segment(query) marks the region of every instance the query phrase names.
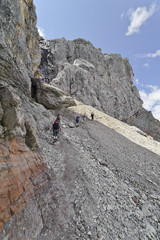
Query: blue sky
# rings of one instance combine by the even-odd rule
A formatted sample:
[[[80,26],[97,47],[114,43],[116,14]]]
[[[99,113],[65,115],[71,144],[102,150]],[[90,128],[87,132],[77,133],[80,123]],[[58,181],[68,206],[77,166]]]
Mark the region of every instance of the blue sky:
[[[52,39],[64,37],[68,40],[72,40],[78,38],[83,38],[91,42],[96,47],[102,49],[103,53],[120,53],[123,58],[128,58],[133,69],[134,75],[134,83],[140,92],[141,97],[144,102],[144,108],[151,111],[156,118],[160,120],[160,2],[157,0],[153,1],[149,0],[76,0],[34,0],[34,2],[38,19],[37,26],[40,32],[44,35],[45,39]]]

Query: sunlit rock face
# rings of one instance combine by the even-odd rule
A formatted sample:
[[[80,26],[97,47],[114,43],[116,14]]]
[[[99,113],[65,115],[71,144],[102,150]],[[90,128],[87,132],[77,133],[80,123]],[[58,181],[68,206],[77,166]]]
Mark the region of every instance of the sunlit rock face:
[[[155,139],[160,140],[160,123],[154,119],[152,115],[142,108],[143,101],[140,98],[139,92],[133,82],[133,71],[128,59],[122,58],[120,54],[103,54],[101,50],[96,48],[89,42],[83,39],[77,39],[72,41],[68,41],[64,38],[61,39],[49,40],[50,41],[42,40],[40,42],[42,56],[40,68],[44,80],[52,84],[57,86],[72,96],[86,104],[92,105],[98,109],[103,111],[111,116],[128,123],[139,127],[145,132],[150,133]],[[148,114],[151,116],[148,118]]]
[[[127,119],[130,114],[132,115],[141,108],[142,104],[139,94],[135,86],[133,86],[133,72],[128,60],[121,57],[120,54],[106,54],[104,55],[100,49],[96,49],[91,43],[82,39],[78,39],[73,41],[68,41],[63,38],[50,41],[41,41],[42,55],[41,66],[42,72],[46,78],[48,78],[50,82],[57,85],[62,89],[79,100],[96,107],[112,116],[122,120]]]
[[[39,38],[38,32],[36,26],[36,19],[35,8],[32,0],[14,0],[16,1],[8,0],[1,0],[0,6],[1,12],[0,25],[1,29],[0,34],[0,78],[2,82],[8,84],[12,84],[15,88],[17,86],[25,91],[29,91],[31,83],[30,81],[30,77],[33,77],[36,73],[37,68],[39,64],[40,59],[39,46],[38,42]]]

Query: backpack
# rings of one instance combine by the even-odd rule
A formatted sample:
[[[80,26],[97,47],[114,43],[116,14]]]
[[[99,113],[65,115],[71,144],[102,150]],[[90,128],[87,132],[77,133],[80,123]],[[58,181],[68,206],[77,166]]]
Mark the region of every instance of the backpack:
[[[53,125],[53,129],[59,129],[59,123],[57,122],[56,121]]]
[[[76,121],[79,121],[79,118],[81,117],[77,116],[76,119]]]

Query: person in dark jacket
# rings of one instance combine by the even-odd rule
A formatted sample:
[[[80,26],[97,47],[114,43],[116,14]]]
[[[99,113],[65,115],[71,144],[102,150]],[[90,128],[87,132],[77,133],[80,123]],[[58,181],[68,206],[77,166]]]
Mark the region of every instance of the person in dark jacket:
[[[93,122],[94,118],[94,113],[92,111],[91,115],[91,119]]]
[[[86,114],[84,114],[83,117],[83,122],[87,121],[86,120]]]
[[[57,139],[58,134],[60,129],[60,121],[56,119],[53,124],[53,136],[55,142]]]
[[[76,127],[80,126],[79,125],[79,121],[80,117],[81,116],[77,115],[76,120]]]

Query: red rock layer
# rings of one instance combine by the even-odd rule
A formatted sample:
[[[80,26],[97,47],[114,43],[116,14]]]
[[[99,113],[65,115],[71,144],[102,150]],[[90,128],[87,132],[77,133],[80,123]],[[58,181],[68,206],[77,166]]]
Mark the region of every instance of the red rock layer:
[[[19,212],[19,211],[30,198],[30,197],[34,192],[32,181],[37,176],[42,172],[45,168],[40,157],[29,149],[21,138],[14,138],[14,139],[7,141],[0,139],[0,232],[3,227],[5,222],[9,221],[10,218]]]

